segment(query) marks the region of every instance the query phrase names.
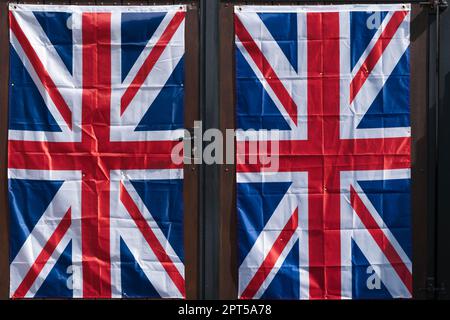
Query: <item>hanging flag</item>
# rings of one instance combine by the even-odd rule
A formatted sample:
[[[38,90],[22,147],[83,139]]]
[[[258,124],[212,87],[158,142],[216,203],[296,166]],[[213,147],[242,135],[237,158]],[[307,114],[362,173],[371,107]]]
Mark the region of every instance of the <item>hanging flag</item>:
[[[240,6],[235,8],[237,153],[237,197],[239,252],[239,297],[243,299],[271,298],[289,299],[410,298],[412,293],[410,179],[409,38],[410,5],[405,4],[381,5],[305,6]]]
[[[182,165],[175,165],[171,160],[171,149],[183,135],[184,73],[183,69],[185,6],[148,7],[90,6],[55,6],[10,4],[9,162],[8,166],[10,219],[10,296],[14,298],[33,297],[66,297],[99,298],[122,297],[162,297],[181,298],[185,296],[183,253],[183,226]]]

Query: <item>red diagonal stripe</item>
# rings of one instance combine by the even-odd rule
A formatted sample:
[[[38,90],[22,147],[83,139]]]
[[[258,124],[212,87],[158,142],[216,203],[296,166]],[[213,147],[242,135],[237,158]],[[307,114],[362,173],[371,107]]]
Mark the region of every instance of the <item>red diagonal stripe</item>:
[[[123,114],[144,82],[148,75],[151,71],[178,28],[182,22],[185,16],[185,12],[177,12],[174,16],[153,48],[140,69],[139,70],[130,85],[125,92],[121,99],[121,114]]]
[[[412,275],[411,273],[389,240],[379,226],[358,195],[354,188],[351,186],[350,194],[352,206],[364,225],[371,235],[398,275],[401,280],[407,288],[410,293],[412,293]]]
[[[35,261],[29,270],[21,283],[17,289],[14,293],[12,297],[15,298],[23,298],[27,293],[46,264],[63,237],[66,233],[70,226],[71,222],[71,210],[70,207],[49,239],[43,248]]]
[[[185,298],[185,280],[176,267],[171,259],[167,254],[164,248],[143,216],[135,203],[122,183],[120,185],[120,198],[125,207],[141,232],[157,258],[168,274],[171,279],[182,295]]]
[[[266,58],[240,20],[236,14],[235,16],[235,32],[241,42],[251,57],[253,61],[263,75],[265,79],[272,89],[277,97],[280,101],[294,123],[297,126],[297,107],[290,94],[282,83]]]
[[[56,107],[59,111],[61,115],[70,129],[72,129],[72,114],[70,109],[47,71],[24,33],[20,27],[13,13],[11,11],[9,15],[10,19],[10,27],[28,58],[31,64],[43,85],[45,89],[48,93]]]
[[[389,44],[397,30],[408,13],[407,11],[396,11],[392,16],[390,20],[387,24],[385,28],[382,32],[371,51],[353,79],[350,85],[350,103],[352,103],[354,99],[367,79],[369,75],[381,57],[384,51]]]
[[[252,299],[259,289],[273,268],[284,249],[292,237],[296,230],[298,226],[298,208],[296,208],[288,221],[278,236],[264,260],[251,280],[241,295],[241,299]]]

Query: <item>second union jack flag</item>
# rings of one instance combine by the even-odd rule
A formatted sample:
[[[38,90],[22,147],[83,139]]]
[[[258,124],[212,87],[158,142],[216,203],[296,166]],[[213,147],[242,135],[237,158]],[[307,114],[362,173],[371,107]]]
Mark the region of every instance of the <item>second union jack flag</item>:
[[[241,161],[237,166],[237,198],[239,249],[239,297],[243,299],[267,298],[288,299],[410,298],[412,294],[410,179],[409,44],[410,6],[406,4],[382,5],[306,6],[244,6],[235,8],[236,78],[237,146],[238,158],[245,159],[256,152],[265,153],[251,145],[269,140],[268,130],[277,130],[278,151],[276,155],[278,162],[277,170],[262,161]]]
[[[183,167],[171,162],[171,149],[183,135],[184,73],[183,69],[185,6],[141,7],[12,5],[9,12],[10,30],[9,149],[8,167],[10,218],[10,294],[12,298],[41,297],[107,298],[112,297],[160,297],[183,298],[185,294],[183,247]]]

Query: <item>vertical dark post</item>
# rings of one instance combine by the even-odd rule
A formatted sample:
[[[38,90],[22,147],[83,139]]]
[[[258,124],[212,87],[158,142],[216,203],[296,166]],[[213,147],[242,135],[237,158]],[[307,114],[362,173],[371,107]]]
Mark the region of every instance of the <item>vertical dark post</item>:
[[[410,79],[411,135],[412,140],[411,147],[411,156],[412,166],[411,171],[412,183],[411,187],[412,203],[412,227],[413,235],[412,239],[413,247],[412,255],[413,269],[413,297],[417,299],[424,299],[428,296],[426,290],[428,263],[428,252],[427,240],[430,235],[427,228],[428,222],[428,189],[427,180],[428,176],[427,163],[428,137],[429,133],[427,127],[427,111],[428,99],[427,95],[428,75],[428,55],[423,53],[428,51],[429,31],[428,33],[429,13],[429,8],[417,4],[412,5],[411,17],[410,68],[411,72]]]
[[[428,254],[427,278],[426,287],[427,299],[434,298],[435,278],[435,273],[436,245],[435,241],[436,227],[436,215],[437,205],[436,201],[437,173],[437,113],[436,88],[438,84],[436,75],[438,63],[436,58],[437,42],[437,35],[438,17],[435,8],[430,8],[430,22],[428,31],[429,33],[429,48],[428,79],[429,83],[428,92],[428,113],[427,117],[428,131],[428,171],[429,175],[428,182],[428,217],[427,230],[428,236],[427,240]]]
[[[201,230],[200,245],[200,298],[210,299],[214,299],[218,298],[218,260],[219,238],[219,167],[217,164],[207,165],[203,162],[201,166],[200,175],[200,186],[201,190],[200,195],[200,226]],[[218,65],[219,53],[219,25],[218,20],[219,0],[200,0],[200,7],[200,93],[201,119],[203,122],[203,129],[215,128],[219,128],[219,116],[218,112],[219,108],[218,92],[219,84]]]
[[[186,299],[195,299],[199,298],[199,278],[198,267],[200,262],[198,249],[199,237],[199,214],[198,205],[199,185],[198,166],[194,164],[185,164],[184,169],[184,223],[185,267]],[[197,1],[187,5],[186,20],[185,49],[185,128],[193,128],[194,122],[199,119],[199,33],[199,20],[198,5]]]
[[[438,157],[439,168],[438,169],[438,186],[436,236],[436,291],[438,299],[449,299],[450,295],[450,252],[448,245],[450,242],[450,201],[449,197],[450,191],[450,127],[449,125],[450,117],[450,43],[448,40],[450,37],[450,10],[443,7],[440,19],[440,43],[439,80],[440,89],[437,93],[440,102],[439,113],[439,131],[438,142],[440,146]]]
[[[219,263],[219,299],[236,299],[238,296],[238,261],[236,195],[236,168],[234,164],[226,163],[220,171],[220,240]],[[220,124],[222,132],[226,132],[226,129],[235,129],[235,67],[234,56],[235,52],[234,39],[234,5],[230,2],[222,2],[220,8],[219,16],[220,22],[220,67],[219,71],[220,77]],[[226,146],[224,146],[224,152],[226,152]]]
[[[436,19],[435,20],[435,40],[434,55],[433,59],[435,60],[434,89],[433,95],[434,93],[435,113],[435,123],[434,121],[435,129],[435,195],[434,199],[435,203],[434,220],[434,234],[433,232],[435,262],[434,265],[434,271],[433,292],[432,297],[435,298],[438,296],[438,292],[436,291],[437,279],[436,280],[437,272],[438,247],[437,238],[438,214],[439,192],[439,127],[440,105],[440,75],[439,77],[440,69],[440,0],[435,0],[434,3]]]

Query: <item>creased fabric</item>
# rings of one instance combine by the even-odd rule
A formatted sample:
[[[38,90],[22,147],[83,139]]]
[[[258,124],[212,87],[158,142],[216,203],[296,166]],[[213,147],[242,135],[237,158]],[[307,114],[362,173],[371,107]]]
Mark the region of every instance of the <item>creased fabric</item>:
[[[10,216],[10,294],[12,298],[53,297],[93,298],[142,297],[184,298],[185,294],[183,240],[183,166],[174,164],[171,158],[172,148],[183,135],[184,103],[184,52],[185,6],[64,6],[11,4],[9,8],[10,34],[9,149],[8,167]]]
[[[409,58],[410,6],[406,4],[386,5],[290,6],[235,6],[234,25],[235,29],[237,156],[237,197],[239,264],[239,298],[244,299],[370,299],[409,298],[412,294],[410,179],[410,63]]]

